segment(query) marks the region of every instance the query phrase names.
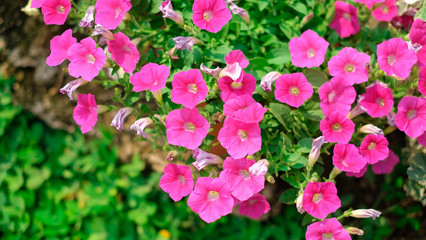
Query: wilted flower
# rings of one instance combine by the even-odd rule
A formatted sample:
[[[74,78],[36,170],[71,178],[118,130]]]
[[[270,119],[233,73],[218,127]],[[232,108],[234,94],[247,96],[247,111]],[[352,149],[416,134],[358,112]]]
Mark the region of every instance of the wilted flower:
[[[238,78],[240,78],[242,72],[242,68],[240,66],[238,62],[234,62],[234,63],[229,65],[229,64],[223,69],[222,70],[219,75],[219,78],[225,77],[225,76],[229,77],[233,80],[237,82],[240,80],[240,81],[243,80]]]
[[[176,22],[177,24],[182,25],[184,24],[183,19],[181,15],[175,11],[174,11],[171,0],[167,0],[162,2],[159,8],[162,13],[164,18],[169,18]]]
[[[381,212],[374,209],[357,209],[359,210],[354,210],[352,211],[350,216],[352,217],[359,218],[373,218],[373,220],[374,220],[379,217],[380,217],[381,213]]]
[[[296,206],[297,210],[300,214],[304,214],[305,213],[305,209],[303,207],[303,194],[301,194],[297,197],[296,202]]]
[[[363,133],[369,134],[384,135],[383,130],[371,124],[367,124],[363,126],[358,130]]]
[[[124,107],[126,108],[121,108],[115,116],[112,121],[111,126],[113,126],[117,128],[117,130],[121,131],[123,130],[123,126],[125,118],[132,113],[133,109],[128,107]]]
[[[211,69],[207,67],[202,63],[201,62],[200,69],[201,71],[207,74],[212,75],[213,78],[218,78],[219,73],[223,70],[221,68],[217,66],[215,69]]]
[[[230,5],[230,9],[234,15],[235,14],[240,15],[247,24],[251,23],[250,22],[250,17],[248,13],[245,9],[238,7],[235,3],[231,2]]]
[[[73,97],[72,96],[76,89],[80,86],[88,82],[86,81],[81,78],[78,79],[73,81],[72,81],[67,84],[62,88],[58,91],[63,94],[67,93],[67,94],[71,101],[72,99],[73,101]]]
[[[143,118],[139,119],[132,124],[130,128],[130,129],[135,131],[138,133],[136,134],[145,138],[148,138],[148,136],[144,131],[145,128],[153,122],[150,118],[146,117],[148,118]]]
[[[392,111],[389,111],[386,116],[388,123],[391,127],[396,127],[395,121],[396,115],[397,114]]]
[[[264,76],[261,80],[260,86],[267,92],[271,92],[272,90],[272,85],[278,78],[281,74],[279,72],[273,71],[274,72],[270,72]]]
[[[92,26],[94,19],[95,6],[89,6],[87,9],[83,18],[80,22],[79,25],[81,27],[92,27]]]
[[[91,35],[92,36],[102,35],[104,37],[108,40],[113,40],[114,38],[114,34],[110,31],[103,27],[102,25],[96,24],[93,31]]]
[[[192,163],[197,169],[199,171],[205,167],[212,164],[220,164],[224,161],[220,157],[214,154],[206,152],[198,148],[197,148],[193,150],[193,157],[196,161]]]
[[[262,175],[264,176],[268,171],[269,162],[265,159],[261,159],[251,166],[249,169],[250,174],[254,176]]]
[[[194,44],[201,43],[199,42],[201,41],[194,37],[183,37],[181,36],[173,38],[174,43],[175,42],[177,50],[183,50],[188,49],[186,50],[192,51],[192,47]]]

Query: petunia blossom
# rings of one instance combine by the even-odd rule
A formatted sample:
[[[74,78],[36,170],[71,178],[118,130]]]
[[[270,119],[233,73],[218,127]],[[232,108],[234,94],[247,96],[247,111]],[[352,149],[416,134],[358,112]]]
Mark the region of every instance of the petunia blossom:
[[[224,25],[229,22],[232,17],[232,15],[230,11],[227,7],[225,0],[195,0],[192,8],[193,14],[192,18],[195,25],[201,29],[204,29],[210,32],[215,33],[221,30]]]
[[[391,172],[396,164],[398,164],[399,161],[399,157],[391,150],[389,150],[389,154],[386,159],[380,161],[372,165],[372,169],[375,174],[386,174]]]
[[[200,146],[203,140],[207,135],[210,126],[207,120],[199,113],[198,109],[194,108],[191,109],[187,108],[177,109],[172,111],[167,115],[165,124],[167,131],[166,133],[169,144],[185,147],[189,149],[194,149]]]
[[[426,129],[426,98],[410,97],[403,97],[401,101],[399,102],[398,107],[398,111],[395,119],[395,123],[399,130],[404,131],[409,137],[416,138],[421,135]]]
[[[329,214],[335,212],[341,206],[341,202],[337,194],[337,188],[333,182],[308,182],[304,190],[303,197],[303,207],[307,213],[317,218],[322,219],[326,218]]]
[[[367,162],[367,163],[372,164],[376,163],[381,160],[385,159],[388,155],[389,153],[389,149],[388,147],[389,143],[386,138],[385,136],[381,135],[370,134],[365,137],[361,143],[359,150],[361,154]]]
[[[363,177],[366,172],[367,172],[368,168],[368,163],[366,163],[364,167],[357,173],[347,171],[346,174],[346,176],[353,176],[357,178],[359,178]]]
[[[409,49],[407,43],[403,40],[399,38],[393,38],[377,45],[377,61],[379,65],[381,70],[385,72],[389,76],[395,75],[400,78],[405,79],[410,75],[412,66],[417,63],[417,58],[415,52]]]
[[[172,82],[171,100],[175,103],[181,104],[188,108],[193,108],[199,103],[205,99],[209,90],[205,81],[204,80],[200,70],[198,69],[191,69],[187,71],[182,71],[174,75]]]
[[[368,72],[365,68],[366,64],[370,64],[370,56],[362,52],[358,52],[355,48],[345,47],[335,56],[332,57],[328,63],[329,71],[330,75],[335,76],[342,76],[350,85],[357,84],[368,81]]]
[[[305,233],[306,240],[351,240],[351,237],[349,233],[336,218],[330,218],[324,220],[320,222],[315,222],[309,225],[307,228],[306,235]]]
[[[114,33],[114,39],[106,41],[108,48],[108,50],[111,54],[111,59],[116,61],[117,64],[127,73],[132,73],[134,70],[139,60],[139,52],[135,45],[133,44],[127,36],[120,32]]]
[[[341,113],[337,111],[330,114],[324,119],[320,121],[320,129],[324,137],[327,142],[348,143],[350,140],[355,129],[355,125],[352,120],[348,119]]]
[[[163,18],[169,18],[176,22],[176,23],[180,25],[184,25],[183,19],[182,15],[174,11],[171,0],[166,0],[162,2],[159,8],[160,10],[163,14]]]
[[[96,6],[95,23],[101,25],[107,29],[112,30],[116,28],[122,21],[125,13],[129,11],[132,6],[130,0],[96,0]]]
[[[375,4],[384,2],[386,0],[354,0],[354,2],[358,2],[364,4],[370,9],[375,5]]]
[[[301,68],[305,67],[309,68],[316,67],[320,66],[324,61],[324,57],[327,50],[329,44],[324,38],[320,37],[317,33],[313,31],[308,29],[299,37],[295,37],[289,41],[289,48],[291,56],[291,60],[293,65]]]
[[[358,149],[355,145],[351,144],[336,144],[334,147],[333,154],[333,158],[332,156],[334,166],[343,171],[347,172],[358,173],[363,169],[366,164],[366,160],[360,154]]]
[[[305,101],[311,97],[313,93],[313,89],[311,84],[307,80],[305,76],[301,73],[294,73],[292,74],[284,74],[279,76],[275,84],[276,89],[274,93],[275,93],[275,98],[279,101],[283,102],[291,106],[296,107],[300,107]]]
[[[261,131],[258,123],[246,123],[229,117],[225,119],[223,127],[219,130],[218,139],[221,144],[227,151],[232,158],[239,159],[245,157],[246,155],[253,154],[260,150],[262,142],[261,135]]]
[[[219,89],[222,91],[220,95],[221,99],[225,102],[229,101],[228,100],[245,94],[252,95],[256,88],[256,80],[251,74],[243,72],[242,70],[240,78],[243,80],[239,81],[235,81],[231,78],[226,76],[219,79],[218,84]]]
[[[85,80],[90,81],[99,74],[99,72],[102,68],[107,58],[105,54],[101,48],[96,48],[96,43],[90,36],[81,40],[80,43],[76,43],[69,48],[68,53],[68,58],[70,61],[68,68],[70,75],[77,78],[81,76]]]
[[[43,2],[45,1],[43,0],[32,0],[31,3],[30,7],[33,8],[39,8],[41,7]]]
[[[361,95],[359,103],[366,111],[372,118],[386,116],[389,111],[391,110],[394,103],[393,98],[392,89],[388,88],[387,85],[378,82],[372,84],[366,88],[366,94]]]
[[[223,109],[224,115],[245,122],[261,122],[265,113],[268,110],[259,103],[257,103],[250,95],[246,94],[229,100],[224,104]]]
[[[270,205],[264,196],[258,193],[257,193],[253,195],[253,196],[246,200],[240,203],[240,205],[238,209],[240,214],[243,215],[247,216],[251,218],[256,219],[265,214],[270,210]]]
[[[351,104],[355,101],[356,97],[356,92],[354,87],[346,81],[344,77],[339,75],[340,76],[333,77],[329,82],[325,82],[318,90],[319,96],[321,101],[320,106],[325,116],[327,116],[336,111],[346,116],[350,112],[351,108]]]
[[[190,168],[188,166],[182,165],[171,164],[167,164],[164,170],[164,174],[162,176],[160,180],[160,186],[162,190],[169,194],[170,197],[176,202],[180,200],[184,197],[190,194],[193,190],[194,184]]]
[[[199,214],[200,218],[208,223],[213,222],[220,218],[220,217],[231,213],[234,205],[234,202],[228,183],[224,180],[220,178],[199,177],[195,185],[194,191],[189,195],[188,202],[188,206],[195,212]]]
[[[417,138],[418,143],[423,146],[426,147],[426,130],[422,135]]]
[[[41,6],[41,9],[44,16],[44,21],[47,25],[51,25],[53,24],[57,25],[61,25],[65,23],[68,14],[71,8],[71,4],[69,0],[44,0]]]
[[[60,64],[66,59],[68,58],[68,51],[71,46],[77,42],[77,39],[72,36],[72,31],[73,30],[69,29],[65,31],[59,36],[56,36],[51,39],[50,44],[50,48],[51,52],[49,56],[47,57],[46,62],[49,66],[56,66]]]
[[[138,92],[143,91],[148,89],[151,91],[156,91],[161,89],[165,87],[168,78],[170,74],[170,67],[163,65],[159,65],[155,63],[148,63],[141,68],[141,71],[134,74],[130,77],[130,82],[133,86],[133,91]]]
[[[417,18],[413,23],[412,28],[411,26],[409,37],[411,41],[412,44],[421,46],[426,45],[426,22],[419,18]]]
[[[264,187],[265,178],[264,175],[253,175],[249,172],[249,168],[257,162],[251,159],[243,158],[239,159],[235,159],[231,157],[227,157],[223,164],[223,170],[220,174],[220,178],[224,179],[228,183],[233,196],[239,200],[242,201],[246,200],[252,196],[256,193],[260,192]]]
[[[73,113],[73,117],[77,124],[81,126],[81,130],[83,134],[89,132],[95,125],[97,121],[97,106],[94,95],[90,94],[80,94],[79,93],[76,107],[74,109]]]
[[[333,20],[330,24],[330,28],[334,29],[338,33],[340,37],[345,38],[355,34],[359,32],[360,28],[358,19],[358,15],[356,7],[348,3],[341,1],[335,1],[335,12]]]
[[[245,68],[249,65],[249,61],[246,58],[244,54],[241,50],[232,50],[224,57],[227,65],[230,65],[236,62],[239,63],[239,66],[244,69]]]
[[[389,22],[395,17],[398,15],[398,9],[395,3],[397,1],[395,0],[385,0],[385,2],[380,4],[377,8],[374,9],[371,13],[373,16],[377,21],[385,21]]]
[[[418,85],[418,89],[420,93],[424,96],[426,96],[426,67],[422,67],[424,68],[421,68],[419,76]]]

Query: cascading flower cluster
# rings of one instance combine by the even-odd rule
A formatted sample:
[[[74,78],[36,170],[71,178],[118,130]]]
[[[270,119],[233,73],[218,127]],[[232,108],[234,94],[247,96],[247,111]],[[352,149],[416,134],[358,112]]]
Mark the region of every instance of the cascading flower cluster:
[[[176,202],[188,196],[187,205],[209,224],[230,213],[237,204],[240,214],[253,218],[259,218],[271,209],[265,196],[260,193],[265,187],[265,179],[273,176],[268,171],[269,164],[274,165],[276,175],[281,164],[263,159],[273,156],[263,153],[271,147],[267,138],[275,133],[268,131],[271,118],[277,118],[280,123],[288,116],[280,112],[278,117],[272,106],[280,106],[288,111],[290,117],[299,110],[304,111],[313,99],[319,99],[318,110],[324,117],[313,126],[316,130],[309,158],[303,165],[307,168],[295,200],[299,212],[310,214],[317,221],[307,226],[306,239],[349,239],[354,230],[344,226],[332,214],[342,206],[335,183],[335,176],[343,171],[349,176],[362,177],[370,164],[375,174],[389,173],[400,160],[390,148],[386,133],[397,129],[426,146],[426,37],[426,23],[419,19],[415,19],[409,34],[409,43],[400,38],[392,38],[377,45],[376,55],[358,48],[332,45],[311,28],[291,39],[288,44],[292,68],[272,71],[265,75],[258,86],[258,74],[253,70],[252,61],[238,48],[223,55],[223,66],[215,61],[216,69],[212,69],[201,63],[198,69],[190,65],[181,70],[165,61],[158,63],[142,61],[137,41],[131,40],[119,26],[132,7],[130,0],[97,0],[96,5],[88,8],[80,25],[93,32],[92,36],[77,41],[70,28],[50,41],[51,52],[46,61],[49,66],[58,66],[68,59],[68,73],[76,78],[61,89],[72,100],[76,89],[98,77],[100,72],[114,65],[125,90],[124,100],[111,124],[119,131],[125,130],[124,123],[129,114],[142,115],[127,98],[142,93],[155,98],[162,115],[144,116],[129,127],[145,139],[150,137],[146,130],[147,126],[154,123],[167,141],[167,147],[179,151],[192,150],[193,164],[168,163],[159,185]],[[233,18],[232,13],[239,15],[250,25],[248,12],[231,1],[219,0],[195,0],[192,6],[192,21],[195,26],[212,34],[219,32]],[[342,38],[348,38],[360,32],[357,7],[346,2],[336,0],[334,17],[329,26]],[[116,108],[97,105],[93,94],[79,94],[73,117],[83,133],[89,132],[95,125],[99,113]],[[46,24],[63,24],[71,7],[69,0],[32,1],[33,8],[41,7]],[[367,7],[377,21],[390,21],[396,16],[394,0],[358,1]],[[332,161],[334,167],[327,181],[321,182],[317,173],[312,173],[323,144],[333,148]],[[171,40],[177,45],[169,52],[170,61],[176,61],[173,53],[176,49],[192,51],[192,46],[205,47],[205,43],[196,36],[177,36]],[[173,8],[171,0],[165,0],[158,8],[162,14],[193,35],[195,31],[185,24],[185,18]],[[419,96],[415,96],[414,89],[400,100],[394,96],[394,85],[417,79]],[[326,65],[330,79],[319,86],[314,84],[310,73]],[[389,126],[384,131],[370,123],[358,128],[356,119],[361,113],[365,119],[387,120]],[[374,209],[346,211],[343,216],[376,218],[381,214]],[[209,152],[210,146],[221,146],[226,153],[222,155]],[[392,85],[385,83],[387,78],[392,78]],[[335,50],[326,55],[330,46]],[[283,125],[289,131],[297,129]],[[97,25],[92,29],[93,20]]]

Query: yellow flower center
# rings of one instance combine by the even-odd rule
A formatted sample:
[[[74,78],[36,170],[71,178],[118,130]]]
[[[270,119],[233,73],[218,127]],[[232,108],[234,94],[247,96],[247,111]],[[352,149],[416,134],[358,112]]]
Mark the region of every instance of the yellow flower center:
[[[188,91],[195,94],[196,92],[197,94],[197,89],[198,91],[196,84],[191,83],[193,84],[188,84],[187,87]]]
[[[355,68],[355,66],[351,64],[347,64],[345,67],[345,71],[348,72],[354,72]]]
[[[374,149],[375,149],[375,148],[377,144],[375,142],[371,142],[368,147],[368,151],[369,149],[370,151]]]
[[[333,240],[334,238],[334,236],[330,233],[324,233],[322,236],[322,240]]]
[[[181,184],[185,184],[185,177],[182,175],[180,175],[176,178],[178,178],[178,180]]]
[[[317,203],[323,199],[323,194],[321,193],[318,193],[314,194],[314,195],[312,199],[313,202],[316,203]]]
[[[385,104],[385,102],[383,98],[378,98],[376,101],[377,104],[381,107],[383,107]]]
[[[244,177],[244,179],[249,179],[250,178],[250,174],[248,170],[244,169],[241,169],[239,172],[240,175]]]
[[[339,123],[335,123],[332,127],[333,131],[341,131],[342,127]]]
[[[300,93],[299,89],[296,87],[291,87],[289,90],[290,94],[292,94],[296,96]]]
[[[65,10],[65,7],[61,5],[56,8],[57,13],[62,14],[64,14]]]
[[[238,130],[238,135],[242,141],[246,140],[248,138],[247,131],[243,130]]]
[[[213,17],[213,13],[210,11],[206,11],[205,13],[204,11],[203,17],[206,21],[210,21]]]
[[[219,193],[216,191],[209,191],[207,197],[208,199],[212,201],[218,198],[219,198]]]
[[[231,85],[232,88],[235,89],[241,89],[243,84],[241,83],[243,82],[232,82]]]
[[[392,66],[395,62],[396,60],[396,56],[393,54],[392,54],[388,56],[388,64]]]
[[[316,52],[315,51],[314,49],[310,48],[309,48],[307,52],[308,59],[309,58],[313,58],[314,57]]]
[[[86,58],[88,62],[89,63],[94,64],[96,60],[94,56],[92,54],[88,54],[86,57]]]
[[[194,131],[196,128],[194,124],[190,122],[188,124],[187,122],[184,126],[185,130],[187,131],[194,132]]]

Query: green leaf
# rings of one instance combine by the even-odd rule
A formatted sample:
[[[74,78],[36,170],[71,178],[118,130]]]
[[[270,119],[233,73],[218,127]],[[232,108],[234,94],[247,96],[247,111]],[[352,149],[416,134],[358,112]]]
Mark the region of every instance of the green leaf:
[[[311,83],[314,88],[318,88],[322,86],[324,83],[328,81],[327,76],[322,72],[318,70],[314,69],[308,69],[304,71],[304,74],[307,79],[307,81]]]
[[[293,120],[291,116],[290,115],[291,109],[286,105],[278,103],[270,103],[270,111],[276,118],[279,122],[287,128],[287,127],[291,127],[293,124]]]
[[[424,2],[423,5],[416,14],[415,17],[416,20],[418,18],[424,21],[426,21],[426,2]]]
[[[279,201],[281,202],[289,205],[294,204],[297,198],[297,195],[299,190],[295,188],[292,188],[287,190],[280,196]]]

